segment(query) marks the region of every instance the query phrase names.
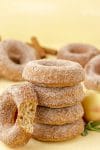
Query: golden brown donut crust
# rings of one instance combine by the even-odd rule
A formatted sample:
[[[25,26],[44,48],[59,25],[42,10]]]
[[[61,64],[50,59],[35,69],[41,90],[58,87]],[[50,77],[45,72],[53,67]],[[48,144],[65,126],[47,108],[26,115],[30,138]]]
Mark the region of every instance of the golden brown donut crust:
[[[96,56],[89,61],[85,68],[86,76],[85,80],[85,84],[86,88],[94,90],[100,91],[100,55],[99,55],[97,56]]]
[[[35,115],[37,103],[37,98],[36,94],[33,89],[32,86],[29,85],[29,83],[26,83],[22,84],[14,85],[10,87],[5,91],[3,93],[0,98],[0,140],[6,144],[11,147],[14,147],[23,145],[27,143],[31,137],[31,133],[33,132],[33,127]]]
[[[83,117],[84,113],[84,111],[81,103],[79,104],[77,104],[73,106],[64,108],[54,108],[56,109],[44,107],[38,106],[36,111],[35,120],[36,123],[39,123],[51,125],[61,125],[69,123],[72,123],[76,121],[77,120],[78,120]]]
[[[84,130],[84,123],[82,119],[79,120],[71,124],[67,124],[59,126],[48,125],[40,124],[35,124],[34,127],[33,138],[34,138],[41,141],[48,141],[46,142],[50,141],[53,142],[62,141],[69,140],[76,137],[77,136],[81,134]]]
[[[67,45],[62,48],[58,51],[58,55],[57,58],[60,59],[64,59],[74,61],[79,63],[84,67],[91,58],[99,54],[100,54],[99,50],[95,47],[91,45],[87,44],[76,43],[72,43],[72,44]]]
[[[32,86],[34,86],[34,90],[36,91],[38,99],[38,103],[41,107],[42,106],[53,108],[58,108],[70,106],[74,105],[82,101],[84,97],[83,86],[80,84],[77,85],[72,87],[70,87],[56,88],[42,87],[34,85]]]
[[[40,85],[38,86],[53,87],[60,87],[73,86],[83,81],[85,76],[84,71],[80,64],[79,64],[75,62],[63,60],[56,60],[58,59],[52,60],[47,60],[43,59],[45,60],[37,60],[29,62],[25,67],[22,75],[24,79],[35,84]]]
[[[16,40],[6,40],[2,42],[0,42],[0,72],[1,76],[2,76],[7,79],[15,81],[19,81],[22,80],[22,73],[23,69],[27,62],[31,61],[35,59],[38,59],[38,54],[37,54],[35,49],[32,48],[26,44]]]
[[[29,140],[31,139],[32,135],[28,133],[27,134],[25,130],[22,129],[24,128],[18,127],[19,126],[15,124],[14,126],[9,126],[11,125],[8,126],[7,124],[7,127],[2,127],[2,130],[0,126],[0,140],[10,147],[13,148],[20,146],[22,146],[28,143]],[[3,133],[2,131],[3,129]]]

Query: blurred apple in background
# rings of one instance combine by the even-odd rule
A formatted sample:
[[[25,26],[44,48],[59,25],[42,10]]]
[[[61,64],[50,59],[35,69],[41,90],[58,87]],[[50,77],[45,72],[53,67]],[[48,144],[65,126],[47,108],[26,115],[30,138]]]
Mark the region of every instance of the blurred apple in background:
[[[86,120],[87,121],[100,121],[100,92],[89,90],[87,90],[86,93],[86,95],[83,101],[83,105],[85,113],[84,117]]]

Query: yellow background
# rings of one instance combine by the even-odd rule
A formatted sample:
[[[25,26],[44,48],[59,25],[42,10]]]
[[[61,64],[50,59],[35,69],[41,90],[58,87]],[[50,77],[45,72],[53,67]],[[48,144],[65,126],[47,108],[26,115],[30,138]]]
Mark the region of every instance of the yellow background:
[[[45,45],[58,48],[70,42],[78,42],[89,43],[94,45],[98,47],[100,47],[100,0],[0,0],[0,35],[4,38],[2,39],[8,38],[12,38],[19,39],[25,41],[29,40],[30,36],[34,35],[38,37],[40,42]],[[90,150],[88,149],[95,150],[100,150],[100,133],[92,132],[86,137],[82,137],[80,136],[70,141],[59,143],[45,143],[32,140],[24,147],[23,148],[19,148],[16,150],[42,150],[40,149],[47,150]],[[0,85],[0,92],[6,88],[9,84],[12,84],[12,82],[5,81],[1,80]],[[0,143],[0,150],[11,150],[2,143]]]
[[[70,42],[81,42],[90,43],[100,47],[100,0],[0,0],[0,33],[3,37],[4,38],[11,37],[27,41],[30,37],[32,35],[36,35],[43,44],[53,46],[57,46],[58,48],[63,45]]]

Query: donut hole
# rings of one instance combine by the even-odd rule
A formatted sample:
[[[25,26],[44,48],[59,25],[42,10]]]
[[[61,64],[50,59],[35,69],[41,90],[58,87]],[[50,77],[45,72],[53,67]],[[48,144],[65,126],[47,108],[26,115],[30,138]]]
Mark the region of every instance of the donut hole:
[[[100,75],[100,64],[98,64],[95,66],[95,70],[96,74]]]
[[[18,114],[18,110],[16,109],[14,116],[14,124],[16,122]]]
[[[70,50],[71,53],[75,53],[79,54],[87,52],[86,48],[82,47],[72,47]]]
[[[21,57],[19,53],[13,50],[14,51],[10,51],[8,54],[9,57],[11,61],[12,61],[16,64],[21,64],[21,62],[20,57]]]
[[[14,101],[13,100],[12,95],[7,91],[5,91],[2,96],[1,99],[2,102],[3,100],[3,103],[1,103],[0,112],[0,123],[4,125],[11,124],[13,125],[16,121],[17,116],[18,112],[17,107]]]
[[[16,64],[21,64],[21,57],[22,57],[21,53],[19,49],[15,47],[9,47],[7,50],[7,52],[9,59],[15,63]]]
[[[20,59],[14,56],[10,56],[9,58],[16,64],[21,64]]]
[[[66,64],[64,61],[60,61],[59,59],[59,61],[57,60],[55,61],[38,61],[38,64],[41,65],[49,67],[49,66],[53,67],[53,66],[57,67],[61,67],[64,66],[69,65],[69,62],[66,61]]]

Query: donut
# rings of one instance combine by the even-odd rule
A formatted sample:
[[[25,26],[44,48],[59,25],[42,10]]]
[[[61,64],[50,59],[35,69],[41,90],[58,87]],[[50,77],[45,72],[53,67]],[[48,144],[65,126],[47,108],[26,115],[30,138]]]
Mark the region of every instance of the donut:
[[[78,84],[78,85],[70,87],[57,88],[41,87],[36,85],[32,85],[35,87],[33,87],[37,94],[38,100],[38,105],[52,108],[58,108],[70,106],[74,105],[82,101],[84,97],[83,87],[82,84]]]
[[[14,147],[21,146],[27,143],[31,137],[31,133],[32,133],[34,129],[33,127],[35,115],[37,103],[37,97],[35,92],[31,86],[29,86],[29,83],[26,83],[22,84],[14,85],[10,87],[5,91],[3,93],[0,97],[0,140],[6,144],[11,147]]]
[[[95,90],[100,91],[100,55],[96,56],[90,60],[86,66],[85,67],[86,76],[85,80],[84,84],[85,83],[86,88],[93,90]]]
[[[1,76],[7,79],[15,81],[19,81],[22,80],[22,72],[24,67],[26,63],[35,59],[38,59],[38,54],[37,54],[35,49],[32,48],[26,44],[16,40],[6,40],[2,42],[0,42],[0,72]]]
[[[53,60],[49,60],[43,59],[45,60],[35,60],[28,63],[27,64],[24,69],[23,72],[22,76],[25,80],[33,83],[40,86],[51,87],[60,87],[73,86],[84,80],[84,71],[80,64],[79,64],[75,62],[64,60],[59,60],[55,59]]]
[[[91,45],[87,44],[73,43],[71,44],[70,44],[66,46],[65,46],[58,51],[58,53],[57,58],[60,59],[64,59],[74,61],[79,63],[84,67],[91,58],[99,54],[100,54],[99,50],[95,47]]]
[[[37,108],[35,118],[35,122],[38,123],[52,125],[60,125],[70,123],[76,122],[74,121],[78,120],[83,117],[84,113],[84,111],[82,106],[80,103],[73,106],[64,108],[54,108],[56,109],[50,108],[39,106]]]
[[[81,134],[84,130],[84,123],[82,119],[80,119],[71,124],[67,124],[58,126],[54,125],[55,126],[51,125],[38,124],[34,124],[34,128],[33,137],[34,138],[41,141],[48,141],[46,142],[50,141],[53,142],[62,141],[69,140],[76,137],[77,136]]]

